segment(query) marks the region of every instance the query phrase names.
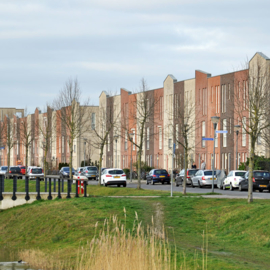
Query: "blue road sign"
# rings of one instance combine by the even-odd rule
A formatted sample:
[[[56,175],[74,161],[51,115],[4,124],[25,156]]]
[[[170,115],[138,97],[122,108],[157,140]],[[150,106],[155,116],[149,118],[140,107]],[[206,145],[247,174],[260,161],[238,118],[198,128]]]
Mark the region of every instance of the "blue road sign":
[[[216,130],[216,133],[228,133],[228,131],[226,130]]]
[[[176,144],[174,142],[173,147],[173,154],[175,154]]]
[[[211,138],[202,138],[202,140],[207,141],[213,141],[215,139]]]
[[[0,150],[4,150],[5,149],[4,145],[3,147],[0,147]]]

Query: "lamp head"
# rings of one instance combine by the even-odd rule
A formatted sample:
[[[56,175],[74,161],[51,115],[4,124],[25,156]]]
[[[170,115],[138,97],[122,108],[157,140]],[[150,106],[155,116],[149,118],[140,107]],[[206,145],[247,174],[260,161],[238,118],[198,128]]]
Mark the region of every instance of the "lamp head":
[[[234,128],[236,132],[239,132],[241,127],[240,125],[235,125]]]
[[[212,116],[211,119],[211,120],[213,124],[217,124],[219,121],[220,117],[216,116]]]

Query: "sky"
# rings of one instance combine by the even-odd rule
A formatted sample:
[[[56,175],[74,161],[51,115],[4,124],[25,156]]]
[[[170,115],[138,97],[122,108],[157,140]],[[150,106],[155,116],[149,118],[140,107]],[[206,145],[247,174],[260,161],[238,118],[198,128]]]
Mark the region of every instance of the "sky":
[[[103,90],[118,95],[121,87],[134,92],[139,89],[141,79],[145,78],[149,89],[161,88],[167,74],[172,74],[179,81],[195,77],[195,70],[202,70],[210,73],[214,76],[241,69],[246,61],[259,51],[270,57],[269,13],[270,2],[266,0],[203,0],[66,0],[0,0],[0,107],[27,108],[29,112],[33,112],[37,106],[42,110],[57,98],[66,81],[77,78],[82,92],[82,101],[90,98],[91,105],[98,105],[99,96]]]

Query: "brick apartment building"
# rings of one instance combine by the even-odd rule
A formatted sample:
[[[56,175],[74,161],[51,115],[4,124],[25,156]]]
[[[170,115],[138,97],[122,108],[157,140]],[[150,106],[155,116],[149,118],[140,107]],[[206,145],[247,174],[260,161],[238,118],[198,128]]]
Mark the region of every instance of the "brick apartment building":
[[[192,127],[188,135],[188,141],[190,149],[188,153],[188,168],[194,161],[199,168],[203,159],[206,163],[206,168],[210,170],[213,157],[213,149],[215,143],[215,168],[228,171],[236,168],[236,158],[238,163],[247,161],[249,150],[249,139],[242,126],[237,137],[234,126],[241,123],[243,119],[239,119],[235,109],[236,104],[234,98],[241,88],[247,88],[247,79],[249,68],[242,70],[212,77],[210,73],[198,70],[195,71],[195,77],[187,80],[178,81],[173,75],[169,74],[165,79],[161,88],[144,91],[148,94],[146,104],[154,104],[153,112],[145,122],[142,160],[152,167],[171,169],[172,165],[172,151],[170,143],[182,140],[180,131],[183,124],[183,116],[188,118],[187,126]],[[89,120],[101,135],[108,129],[108,118],[115,122],[114,128],[110,130],[105,147],[102,163],[102,167],[111,167],[130,168],[131,162],[137,162],[138,148],[134,145],[139,143],[140,121],[138,106],[143,103],[145,97],[142,92],[134,93],[122,88],[119,95],[110,96],[104,90],[99,96],[99,106],[91,106],[92,114]],[[10,108],[10,112],[14,115],[10,118],[13,126],[15,142],[11,154],[11,165],[16,165],[20,160],[24,165],[25,161],[26,149],[21,142],[20,125],[21,119],[26,118],[32,133],[32,139],[28,155],[29,165],[38,165],[42,166],[44,153],[42,145],[44,140],[40,131],[36,126],[43,127],[48,119],[47,112],[42,114],[37,108],[33,114],[24,116],[23,111]],[[58,126],[54,129],[46,159],[55,169],[60,162],[69,162],[70,156],[70,150],[67,142],[69,134],[63,128],[60,120],[55,117],[56,111],[50,111],[56,124],[51,123],[51,127]],[[74,169],[79,167],[85,155],[93,161],[99,159],[99,150],[90,143],[93,139],[94,134],[90,131],[81,138],[76,139],[73,146],[74,153],[73,158]],[[174,164],[174,168],[182,169],[184,165],[183,161],[184,151],[181,144],[176,144]],[[202,137],[214,138],[214,129],[211,120],[212,115],[220,117],[216,130],[227,130],[228,134],[217,134],[215,141],[202,141]],[[255,65],[259,59],[268,65],[270,61],[268,57],[261,53],[256,53],[250,61],[249,66]],[[0,151],[1,155],[1,165],[6,164],[7,160],[7,152],[6,141],[2,139],[1,146],[6,148]],[[260,155],[269,156],[269,151],[259,142],[256,146],[256,153]],[[6,121],[7,109],[2,108],[1,121]],[[242,116],[248,118],[247,106],[243,106],[243,112]],[[239,101],[245,104],[245,97],[239,95]],[[236,142],[238,138],[238,153],[236,157]],[[131,144],[131,136],[135,144]],[[194,113],[190,112],[194,107]],[[19,117],[17,112],[22,113]]]

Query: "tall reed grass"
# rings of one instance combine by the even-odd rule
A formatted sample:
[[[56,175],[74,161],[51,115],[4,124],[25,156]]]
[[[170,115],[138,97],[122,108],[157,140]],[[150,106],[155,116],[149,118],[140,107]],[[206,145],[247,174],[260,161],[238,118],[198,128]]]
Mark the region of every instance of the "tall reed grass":
[[[96,231],[95,235],[91,241],[85,246],[79,248],[77,252],[77,258],[75,264],[71,262],[61,262],[56,260],[51,256],[47,255],[39,250],[29,250],[21,252],[20,254],[24,261],[28,261],[32,268],[45,270],[58,269],[89,270],[89,269],[98,270],[173,270],[180,269],[185,270],[190,268],[186,266],[185,256],[181,256],[181,262],[177,256],[176,246],[172,255],[172,248],[165,236],[164,226],[160,232],[156,228],[152,217],[152,224],[145,229],[142,226],[141,221],[140,223],[136,212],[132,230],[127,230],[126,224],[122,224],[115,215],[104,221],[102,228],[99,232]],[[207,269],[207,255],[205,252],[205,247],[202,247],[203,261],[200,267],[197,260],[197,255],[195,255],[192,269]],[[96,222],[95,229],[97,230],[98,224]]]

